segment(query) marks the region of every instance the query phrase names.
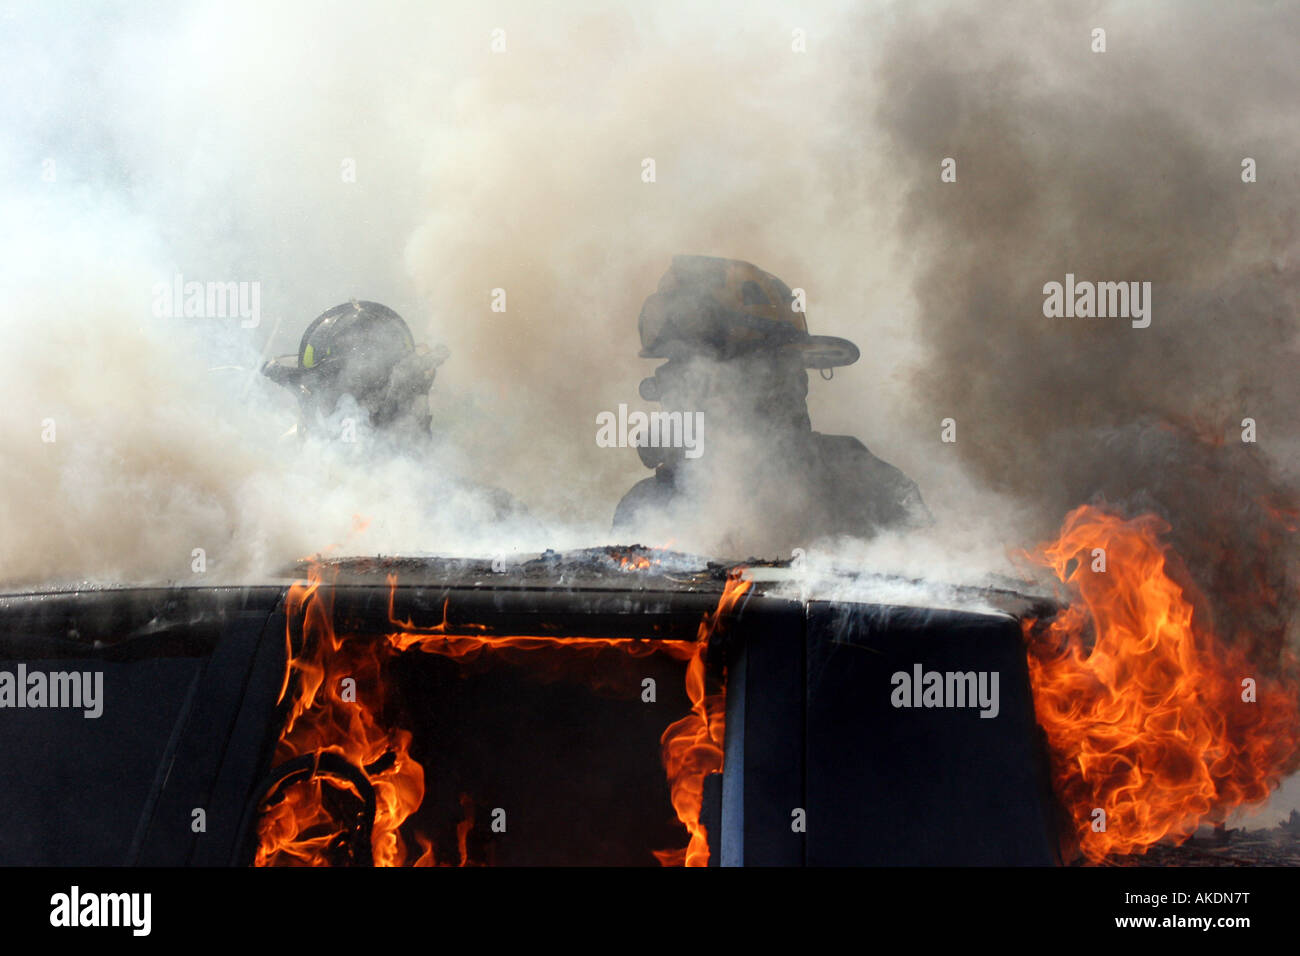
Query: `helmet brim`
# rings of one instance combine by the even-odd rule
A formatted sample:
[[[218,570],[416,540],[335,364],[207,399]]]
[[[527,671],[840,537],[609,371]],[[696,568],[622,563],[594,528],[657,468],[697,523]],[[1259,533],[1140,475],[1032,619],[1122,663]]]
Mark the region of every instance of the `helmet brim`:
[[[300,366],[297,353],[273,358],[265,362],[261,370],[263,375],[275,383],[285,387],[294,388],[300,383],[303,370]]]
[[[313,369],[304,369],[301,365],[297,353],[270,358],[262,367],[262,374],[277,384],[294,389],[312,373]],[[416,345],[411,353],[418,357],[422,365],[431,373],[441,366],[451,354],[445,346],[439,345],[431,349],[424,345]]]
[[[826,369],[851,365],[860,358],[860,352],[857,346],[849,340],[838,337],[821,335],[810,335],[803,339],[777,347],[778,350],[796,350],[801,353],[805,368]],[[673,357],[661,349],[643,349],[637,354],[642,358],[661,359]],[[690,352],[689,346],[682,346],[682,352]]]
[[[844,338],[820,335],[810,335],[807,340],[790,344],[786,348],[800,350],[803,354],[805,368],[826,369],[851,365],[859,359],[860,351],[854,343]]]

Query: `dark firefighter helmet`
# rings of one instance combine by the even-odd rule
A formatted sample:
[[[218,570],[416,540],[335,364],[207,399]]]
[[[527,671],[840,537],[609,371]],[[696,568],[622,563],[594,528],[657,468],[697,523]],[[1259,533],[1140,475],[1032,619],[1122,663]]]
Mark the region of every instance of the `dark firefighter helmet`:
[[[355,299],[324,312],[309,325],[302,336],[297,354],[275,358],[264,365],[262,372],[272,380],[296,392],[305,409],[312,408],[328,415],[341,396],[348,393],[370,412],[372,424],[382,425],[397,419],[429,393],[438,368],[449,354],[444,347],[432,351],[417,345],[407,324],[394,310],[377,303]]]
[[[805,368],[829,369],[854,363],[859,357],[859,350],[852,342],[838,337],[809,335],[804,312],[795,310],[795,293],[780,279],[745,261],[694,255],[676,255],[656,291],[644,301],[638,323],[642,346],[641,357],[672,359],[701,354],[722,361],[765,349],[797,351]]]

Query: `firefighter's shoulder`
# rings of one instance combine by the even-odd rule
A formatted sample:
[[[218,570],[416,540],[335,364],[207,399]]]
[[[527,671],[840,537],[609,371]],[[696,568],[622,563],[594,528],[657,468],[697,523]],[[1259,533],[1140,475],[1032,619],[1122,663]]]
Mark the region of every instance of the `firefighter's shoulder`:
[[[673,497],[673,482],[665,469],[659,468],[655,474],[636,483],[623,497],[617,505],[613,521],[613,530],[625,530],[633,528],[648,518],[661,514],[664,509],[668,507]]]
[[[847,435],[830,435],[813,431],[812,437],[819,458],[827,465],[836,468],[866,469],[884,479],[908,481],[905,474],[895,466],[874,455],[858,438]]]
[[[877,520],[884,524],[927,524],[932,520],[915,482],[900,469],[875,455],[857,437],[842,435],[830,435],[814,432],[812,436],[817,457],[827,478],[839,494],[864,495],[874,500]]]

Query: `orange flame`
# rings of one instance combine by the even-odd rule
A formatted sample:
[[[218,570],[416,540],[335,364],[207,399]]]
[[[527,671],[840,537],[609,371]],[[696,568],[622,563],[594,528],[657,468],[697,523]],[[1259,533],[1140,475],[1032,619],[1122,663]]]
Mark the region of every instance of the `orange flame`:
[[[690,835],[689,845],[681,850],[657,851],[655,855],[663,866],[707,866],[709,855],[706,829],[700,820],[704,782],[707,775],[722,770],[725,727],[725,695],[722,691],[706,692],[706,673],[705,662],[709,641],[721,624],[751,587],[751,582],[741,579],[742,568],[731,571],[717,608],[700,623],[694,654],[688,662],[686,681],[687,693],[692,705],[691,713],[669,726],[661,738],[663,759],[670,781],[674,809]]]
[[[617,561],[619,569],[623,571],[633,571],[648,570],[662,565],[665,549],[657,547],[644,547],[638,545],[631,549],[609,552],[609,557]]]
[[[312,567],[307,583],[296,583],[288,593],[286,636],[289,660],[279,699],[284,700],[295,672],[300,678],[276,751],[277,764],[304,754],[336,753],[357,767],[378,767],[366,773],[375,792],[376,812],[370,839],[375,866],[401,865],[407,850],[397,828],[419,807],[424,795],[424,768],[409,755],[410,733],[381,727],[376,717],[382,706],[381,668],[385,655],[363,642],[339,639],[332,624],[332,589],[322,588],[320,569]],[[263,808],[255,865],[328,865],[334,860],[328,850],[339,842],[339,825],[328,809],[321,776],[287,786],[279,800]],[[354,784],[330,781],[330,785],[359,797]],[[345,700],[345,678],[354,682],[355,701]]]
[[[1052,748],[1054,784],[1071,819],[1078,850],[1093,863],[1110,855],[1142,853],[1161,839],[1184,840],[1203,822],[1221,822],[1233,808],[1263,801],[1300,759],[1300,717],[1295,679],[1260,673],[1237,646],[1227,646],[1202,622],[1204,602],[1181,570],[1181,563],[1159,540],[1169,526],[1153,514],[1130,520],[1086,505],[1068,514],[1059,538],[1035,556],[1080,596],[1046,626],[1030,621],[1025,623],[1036,714]],[[1093,549],[1104,549],[1104,567]]]
[[[704,661],[708,638],[749,585],[732,576],[716,608],[700,625],[698,642],[629,638],[492,635],[480,624],[448,624],[448,602],[444,602],[441,622],[425,627],[397,616],[397,576],[389,575],[389,621],[395,628],[378,642],[335,634],[331,586],[323,584],[321,567],[312,564],[306,582],[296,583],[289,591],[286,609],[287,665],[279,700],[283,701],[293,687],[293,699],[276,749],[276,765],[309,754],[336,754],[364,772],[375,792],[375,817],[370,839],[375,866],[406,865],[409,853],[399,828],[419,809],[425,794],[424,769],[410,754],[411,733],[379,724],[384,702],[382,667],[393,656],[413,649],[468,661],[485,650],[506,655],[546,648],[586,654],[614,647],[634,657],[660,653],[688,664],[686,683],[693,713],[669,727],[661,740],[671,785],[673,806],[691,836],[688,849],[655,852],[661,862],[707,863],[707,843],[698,819],[704,775],[721,767],[723,694],[705,694]],[[321,773],[281,788],[261,809],[255,865],[329,865],[341,859],[348,829],[337,818],[340,801],[363,801],[355,782]],[[468,838],[474,824],[473,802],[462,794],[463,819],[457,827],[457,864],[469,864]],[[416,833],[420,853],[413,866],[438,866],[432,842]],[[326,787],[343,795],[327,795]]]

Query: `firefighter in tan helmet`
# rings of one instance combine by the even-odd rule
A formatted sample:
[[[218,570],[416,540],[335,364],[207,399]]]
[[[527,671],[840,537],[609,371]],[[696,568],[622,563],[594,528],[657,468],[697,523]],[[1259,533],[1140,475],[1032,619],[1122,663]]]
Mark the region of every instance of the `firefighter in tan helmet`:
[[[667,360],[641,384],[641,398],[699,421],[702,439],[693,451],[641,435],[637,450],[654,475],[637,483],[620,501],[614,517],[614,531],[647,544],[707,550],[732,556],[787,556],[791,550],[838,534],[867,539],[882,530],[918,527],[931,521],[916,485],[897,468],[876,457],[857,438],[813,432],[807,408],[808,369],[828,370],[856,362],[859,349],[846,339],[811,335],[791,289],[776,277],[744,261],[679,254],[638,317],[643,357]]]

